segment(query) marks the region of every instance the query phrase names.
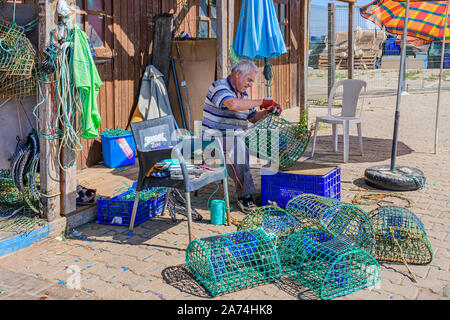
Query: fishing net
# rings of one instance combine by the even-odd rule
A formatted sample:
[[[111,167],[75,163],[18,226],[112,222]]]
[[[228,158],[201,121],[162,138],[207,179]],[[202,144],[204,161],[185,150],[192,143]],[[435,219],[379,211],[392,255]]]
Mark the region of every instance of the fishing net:
[[[35,67],[36,65],[36,53],[30,41],[25,34],[25,29],[15,23],[11,22],[0,16],[0,99],[29,96],[36,93]]]
[[[375,246],[374,255],[377,260],[381,260],[417,264],[427,264],[431,262],[433,258],[433,251],[423,224],[419,218],[412,212],[405,208],[393,206],[383,206],[376,209],[371,212],[372,223],[375,231]]]
[[[0,232],[7,232],[11,233],[20,234],[26,233],[43,226],[48,225],[48,222],[38,216],[30,209],[24,206],[14,210],[10,209],[13,212],[6,212],[5,210],[0,218]],[[5,213],[10,213],[7,217]]]
[[[27,232],[37,227],[44,225],[45,221],[37,216],[33,209],[28,205],[28,201],[30,201],[31,196],[27,193],[22,192],[16,187],[10,170],[4,169],[0,169],[0,232],[10,232],[19,234],[22,233]]]
[[[243,137],[246,144],[250,151],[253,152],[278,164],[281,170],[285,170],[292,166],[304,153],[309,143],[311,135],[311,131],[307,129],[307,127],[292,123],[279,116],[270,114],[243,133]]]
[[[368,214],[357,206],[339,201],[333,198],[329,198],[310,194],[302,194],[290,200],[286,206],[286,210],[307,226],[316,228],[324,231],[336,237],[346,238],[347,240],[370,253],[372,253],[374,247],[375,241],[374,231]]]
[[[21,194],[17,188],[15,187],[14,182],[11,176],[11,171],[7,169],[0,169],[0,206],[12,206],[20,204],[23,200]]]
[[[232,233],[193,240],[189,244],[186,251],[186,264],[200,284],[201,284],[214,296],[273,281],[281,277],[281,268],[279,259],[274,245],[264,230],[260,228],[245,230]]]
[[[303,227],[299,220],[298,220],[285,210],[279,207],[273,206],[265,206],[252,210],[251,213],[246,216],[238,228],[238,230],[246,230],[260,227],[264,229],[270,238],[273,239],[277,247],[278,247],[285,237],[295,230]]]
[[[380,268],[378,262],[370,254],[358,247],[346,241],[346,238],[334,237],[329,234],[313,228],[305,228],[294,232],[283,242],[279,251],[283,274],[299,282],[313,291],[318,294],[321,299],[330,299],[349,294],[356,291],[376,284],[380,279]]]

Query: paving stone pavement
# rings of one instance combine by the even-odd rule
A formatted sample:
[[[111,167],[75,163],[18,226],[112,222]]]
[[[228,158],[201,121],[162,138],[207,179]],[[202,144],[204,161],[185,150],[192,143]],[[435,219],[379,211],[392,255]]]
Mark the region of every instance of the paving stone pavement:
[[[156,217],[136,227],[132,236],[125,227],[101,225],[93,222],[77,228],[78,236],[72,236],[52,238],[4,257],[0,257],[0,299],[107,299],[186,300],[231,299],[266,300],[270,299],[293,300],[305,300],[318,299],[317,295],[294,281],[284,278],[279,281],[212,298],[203,287],[195,281],[185,265],[185,249],[188,244],[186,219],[181,216],[176,224],[167,215]],[[406,267],[400,263],[381,263],[381,282],[376,285],[336,299],[341,300],[359,299],[390,300],[448,300],[450,293],[449,253],[450,197],[449,161],[450,147],[450,103],[450,92],[442,92],[439,149],[438,155],[433,153],[436,94],[413,94],[402,97],[397,164],[412,166],[424,171],[427,181],[425,189],[400,193],[414,202],[411,210],[424,222],[434,253],[434,260],[426,266],[409,265],[419,281],[413,282]],[[360,188],[367,188],[363,180],[364,170],[370,166],[390,163],[395,103],[395,96],[367,98],[363,114],[364,156],[359,155],[356,128],[350,128],[350,158],[348,163],[342,163],[342,135],[339,136],[339,153],[332,152],[331,127],[320,127],[315,156],[307,161],[341,166],[342,201],[351,202]],[[216,185],[209,185],[192,201],[205,219],[193,223],[193,233],[195,237],[208,236],[236,231],[236,226],[215,226],[209,223],[209,213],[206,209],[206,199],[215,189]],[[316,116],[326,114],[326,107],[311,107],[309,121],[313,123]],[[282,114],[288,119],[297,122],[299,109],[289,109]],[[233,205],[232,216],[240,220],[244,217]],[[252,172],[259,189],[259,168],[253,168]],[[363,210],[369,211],[378,205],[360,205]],[[405,205],[404,200],[392,198],[394,204]],[[303,157],[310,158],[312,143]],[[230,180],[230,189],[232,199],[234,187]],[[79,270],[79,283],[73,278]],[[68,288],[69,283],[77,289],[73,290]]]

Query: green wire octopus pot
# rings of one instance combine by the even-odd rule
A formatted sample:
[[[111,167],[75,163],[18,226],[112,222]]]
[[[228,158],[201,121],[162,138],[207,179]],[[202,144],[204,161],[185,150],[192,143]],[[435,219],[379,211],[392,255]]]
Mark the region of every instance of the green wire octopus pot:
[[[412,212],[406,208],[393,206],[382,206],[370,212],[375,232],[375,244],[374,257],[378,260],[397,262],[404,262],[414,264],[427,264],[431,262],[433,258],[433,251],[423,224],[419,218]]]
[[[212,296],[215,296],[239,290],[245,288],[274,281],[281,278],[281,267],[279,258],[274,244],[263,229],[259,228],[245,230],[232,233],[196,239],[190,242],[186,251],[186,264],[195,277],[198,282],[205,287]]]
[[[251,211],[243,220],[238,229],[238,231],[252,229],[259,227],[263,228],[269,236],[274,242],[278,248],[283,240],[293,231],[304,227],[304,225],[287,211],[279,207],[270,205],[257,208]]]
[[[286,170],[294,164],[304,153],[309,143],[312,132],[305,127],[290,122],[279,116],[270,114],[245,131],[242,136],[250,152],[272,161],[278,164],[280,170]]]
[[[312,194],[302,194],[288,201],[285,209],[300,221],[300,222],[309,227],[313,227],[328,233],[336,237],[346,238],[349,243],[352,243],[371,254],[375,244],[375,237],[374,230],[369,215],[357,206],[331,198],[319,196]]]
[[[305,228],[294,232],[283,242],[279,251],[283,274],[300,283],[316,293],[320,298],[326,300],[349,294],[374,285],[380,281],[380,266],[373,256],[360,248],[347,242],[345,238],[336,237],[315,228]]]

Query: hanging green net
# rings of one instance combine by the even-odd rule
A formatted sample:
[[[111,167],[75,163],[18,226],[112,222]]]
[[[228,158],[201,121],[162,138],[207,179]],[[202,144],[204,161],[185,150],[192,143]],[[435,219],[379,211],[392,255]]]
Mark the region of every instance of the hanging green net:
[[[304,227],[298,220],[285,210],[279,207],[273,206],[265,206],[252,210],[252,212],[245,217],[238,229],[239,230],[246,230],[260,227],[264,229],[270,238],[273,239],[277,247],[279,247],[281,242],[293,231]]]
[[[243,133],[243,137],[246,144],[250,151],[259,155],[278,164],[281,170],[286,170],[294,164],[304,153],[309,143],[311,135],[311,131],[307,129],[307,127],[292,123],[279,116],[270,114]]]
[[[294,232],[283,241],[279,251],[283,274],[299,282],[313,291],[322,299],[330,299],[349,294],[356,291],[376,284],[380,279],[380,268],[378,262],[368,253],[360,248],[349,243],[345,238],[335,237],[329,234],[313,228],[305,228]]]
[[[290,200],[286,206],[286,210],[304,224],[324,231],[336,237],[346,238],[348,242],[352,243],[372,254],[375,243],[375,239],[374,230],[368,214],[357,206],[339,201],[333,198],[324,197],[311,194],[302,194]]]
[[[376,241],[375,246],[374,255],[377,260],[391,261],[396,262],[405,262],[415,264],[427,264],[431,262],[433,258],[433,251],[423,224],[419,218],[412,212],[406,208],[393,206],[381,206],[371,212],[372,222],[374,228]]]
[[[189,243],[186,252],[186,264],[200,284],[201,284],[214,296],[265,283],[274,281],[281,277],[281,270],[280,263],[277,252],[273,243],[264,230],[260,228],[245,230],[227,234],[208,237],[194,240]]]

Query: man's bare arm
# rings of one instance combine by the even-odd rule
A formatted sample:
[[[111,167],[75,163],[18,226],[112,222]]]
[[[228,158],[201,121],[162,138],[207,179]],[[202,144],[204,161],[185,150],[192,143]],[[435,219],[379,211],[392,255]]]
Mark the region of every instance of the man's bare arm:
[[[261,99],[243,99],[231,98],[224,101],[223,104],[226,107],[230,110],[235,111],[244,111],[261,105],[263,100]]]
[[[252,118],[248,119],[251,123],[255,123],[257,122],[266,116],[269,112],[266,110],[262,110],[264,111],[258,111],[254,114]]]

